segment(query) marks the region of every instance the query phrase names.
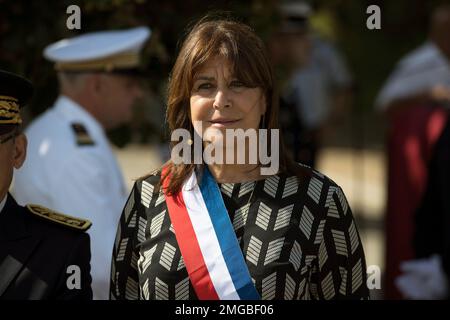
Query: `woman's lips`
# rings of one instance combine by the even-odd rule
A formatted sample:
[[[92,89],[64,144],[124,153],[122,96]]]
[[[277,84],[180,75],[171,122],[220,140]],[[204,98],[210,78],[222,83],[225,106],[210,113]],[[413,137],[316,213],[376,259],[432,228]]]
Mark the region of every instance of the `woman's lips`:
[[[209,121],[212,125],[214,127],[222,128],[231,126],[239,121],[240,120],[213,120]]]

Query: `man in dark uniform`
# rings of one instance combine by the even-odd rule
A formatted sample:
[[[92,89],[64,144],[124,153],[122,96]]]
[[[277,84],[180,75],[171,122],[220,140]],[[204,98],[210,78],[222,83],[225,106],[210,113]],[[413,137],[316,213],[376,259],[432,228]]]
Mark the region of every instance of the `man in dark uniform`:
[[[413,246],[416,260],[406,262],[401,265],[401,270],[405,273],[399,278],[398,285],[404,296],[413,299],[450,299],[450,293],[450,168],[450,122],[448,119],[435,146],[429,164],[429,173],[426,188],[420,205],[415,215]]]
[[[19,132],[21,121],[19,111],[31,95],[33,88],[31,83],[27,80],[14,74],[0,70],[0,299],[92,299],[90,268],[90,238],[84,231],[88,229],[90,225],[89,221],[67,216],[36,205],[19,206],[8,191],[12,180],[14,168],[19,169],[25,160],[27,141],[25,135]]]

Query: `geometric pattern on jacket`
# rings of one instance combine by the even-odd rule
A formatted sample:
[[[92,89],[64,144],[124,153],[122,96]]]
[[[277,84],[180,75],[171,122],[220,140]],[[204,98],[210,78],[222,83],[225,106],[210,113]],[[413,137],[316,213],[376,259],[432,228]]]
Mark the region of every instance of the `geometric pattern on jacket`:
[[[302,178],[281,173],[256,182],[230,183],[218,184],[253,282],[262,299],[367,299],[369,295],[366,285],[366,266],[363,248],[353,216],[342,189],[327,177],[308,167],[303,167],[308,172]],[[157,172],[136,182],[123,211],[118,228],[113,254],[111,277],[111,299],[194,300],[198,299],[192,286],[178,245],[162,191],[157,186],[162,172]]]

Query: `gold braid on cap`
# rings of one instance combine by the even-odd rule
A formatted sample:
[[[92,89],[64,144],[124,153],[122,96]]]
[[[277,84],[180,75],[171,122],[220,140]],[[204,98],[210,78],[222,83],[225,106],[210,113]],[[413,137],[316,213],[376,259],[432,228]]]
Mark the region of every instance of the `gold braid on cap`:
[[[139,65],[139,55],[136,51],[132,53],[126,53],[118,54],[98,59],[85,61],[75,62],[59,62],[55,64],[55,69],[58,71],[99,71],[103,71],[110,72],[116,69],[129,68],[135,67]]]
[[[18,102],[18,99],[10,96],[6,96],[0,95],[0,124],[21,124],[22,122],[22,118],[21,120],[19,109],[20,111],[20,106]]]

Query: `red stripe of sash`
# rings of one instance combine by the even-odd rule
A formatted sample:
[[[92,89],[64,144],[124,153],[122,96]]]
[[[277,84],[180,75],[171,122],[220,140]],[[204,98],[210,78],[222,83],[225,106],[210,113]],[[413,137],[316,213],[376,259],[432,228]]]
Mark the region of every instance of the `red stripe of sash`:
[[[169,215],[175,231],[176,238],[182,254],[190,279],[199,300],[220,300],[214,287],[206,265],[191,221],[185,205],[181,190],[175,195],[165,195]],[[168,176],[164,181],[162,190],[166,190],[170,177]],[[164,176],[167,169],[163,167],[162,176]]]

